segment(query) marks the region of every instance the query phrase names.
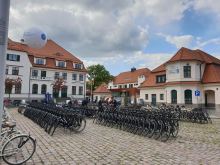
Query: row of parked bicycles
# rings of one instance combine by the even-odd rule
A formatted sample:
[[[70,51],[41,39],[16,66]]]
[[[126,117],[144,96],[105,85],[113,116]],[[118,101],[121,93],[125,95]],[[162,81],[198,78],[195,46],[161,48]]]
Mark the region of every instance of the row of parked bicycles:
[[[179,130],[179,117],[178,113],[173,111],[157,110],[156,111],[136,110],[129,109],[115,110],[114,111],[107,109],[103,110],[101,110],[97,111],[96,116],[94,120],[95,123],[111,127],[113,127],[126,131],[136,134],[146,136],[150,138],[153,138],[165,142],[170,138],[176,138],[178,134]]]
[[[71,108],[71,109],[68,108],[58,107],[54,104],[47,104],[35,102],[33,102],[26,107],[24,112],[23,113],[24,115],[42,127],[46,132],[52,136],[57,128],[60,127],[64,128],[65,130],[69,130],[77,133],[81,132],[85,129],[86,125],[86,120],[84,116],[81,112],[80,110],[75,109]]]
[[[199,108],[187,108],[184,106],[175,106],[163,104],[157,107],[152,107],[148,105],[145,109],[148,110],[160,110],[171,111],[179,113],[179,118],[181,121],[185,121],[195,123],[205,124],[212,123],[212,121],[208,113],[205,109]]]

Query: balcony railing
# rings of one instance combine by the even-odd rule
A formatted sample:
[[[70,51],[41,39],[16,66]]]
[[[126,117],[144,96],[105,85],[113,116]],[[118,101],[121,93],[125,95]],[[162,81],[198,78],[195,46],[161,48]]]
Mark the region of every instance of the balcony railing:
[[[45,80],[47,81],[50,80],[48,81],[53,80],[51,77],[47,77],[35,76],[31,76],[31,79],[36,80]]]

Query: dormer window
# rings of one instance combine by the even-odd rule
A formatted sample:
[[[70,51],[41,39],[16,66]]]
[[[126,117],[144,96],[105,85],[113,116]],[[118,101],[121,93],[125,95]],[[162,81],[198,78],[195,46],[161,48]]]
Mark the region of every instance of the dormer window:
[[[57,61],[56,64],[57,67],[62,67],[62,68],[66,67],[66,62],[64,61]]]
[[[40,65],[45,65],[45,59],[41,58],[35,58],[35,64]]]
[[[160,75],[156,76],[156,83],[165,83],[166,81],[166,75]]]
[[[76,69],[83,69],[83,65],[82,64],[78,64],[77,63],[73,64],[73,67]]]

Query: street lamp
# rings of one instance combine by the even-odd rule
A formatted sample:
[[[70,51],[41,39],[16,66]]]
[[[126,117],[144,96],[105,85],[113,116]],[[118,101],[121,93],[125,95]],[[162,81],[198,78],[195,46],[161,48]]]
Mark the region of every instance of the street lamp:
[[[0,0],[0,128],[1,130],[3,111],[4,113],[4,102],[3,104],[4,98],[5,78],[5,72],[6,58],[6,54],[8,39],[8,32],[9,14],[10,4],[10,0]],[[24,33],[24,42],[30,47],[34,48],[38,48],[38,49],[42,47],[46,44],[47,40],[47,37],[45,33],[44,33],[40,30],[36,28],[31,28],[33,29],[30,29]]]
[[[94,77],[94,73],[91,73],[91,77],[90,75],[91,81],[91,102],[93,102],[93,89]]]

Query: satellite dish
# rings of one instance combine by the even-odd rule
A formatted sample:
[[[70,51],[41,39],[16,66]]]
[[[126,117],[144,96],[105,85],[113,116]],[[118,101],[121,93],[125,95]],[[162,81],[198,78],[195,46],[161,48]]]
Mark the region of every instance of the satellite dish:
[[[24,43],[28,45],[29,47],[39,49],[45,46],[45,45],[47,41],[47,37],[46,33],[44,33],[41,29],[35,28],[31,27],[33,28],[31,28],[24,32],[23,39],[24,39]]]

